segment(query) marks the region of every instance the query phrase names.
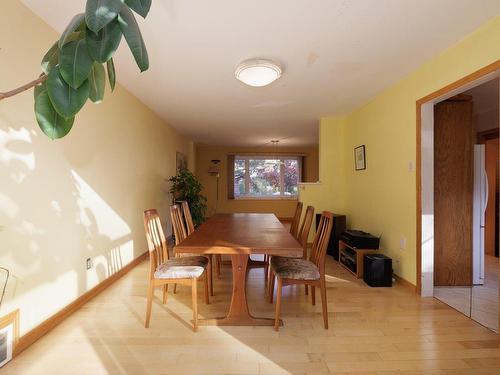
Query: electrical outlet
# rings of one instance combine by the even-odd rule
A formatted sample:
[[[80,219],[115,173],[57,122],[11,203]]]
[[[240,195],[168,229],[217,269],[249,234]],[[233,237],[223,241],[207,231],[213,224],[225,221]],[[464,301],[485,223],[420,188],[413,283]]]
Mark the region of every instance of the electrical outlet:
[[[86,263],[86,269],[88,270],[92,268],[92,260],[91,258],[87,258]]]
[[[400,245],[399,243],[400,249],[401,250],[405,250],[406,248],[406,237],[401,237],[400,240]]]

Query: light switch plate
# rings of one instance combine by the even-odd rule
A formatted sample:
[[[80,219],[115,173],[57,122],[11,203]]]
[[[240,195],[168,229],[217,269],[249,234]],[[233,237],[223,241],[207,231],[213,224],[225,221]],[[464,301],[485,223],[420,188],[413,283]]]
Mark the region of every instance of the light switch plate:
[[[400,240],[400,250],[405,250],[406,248],[406,241],[407,243],[406,237],[401,237]]]

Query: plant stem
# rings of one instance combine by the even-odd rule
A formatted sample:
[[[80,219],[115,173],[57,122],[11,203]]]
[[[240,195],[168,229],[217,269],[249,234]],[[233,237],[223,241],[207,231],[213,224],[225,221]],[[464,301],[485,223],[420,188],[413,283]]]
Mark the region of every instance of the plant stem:
[[[0,92],[0,101],[7,98],[14,96],[32,88],[43,82],[47,79],[47,75],[46,74],[42,74],[39,78],[28,83],[13,90],[5,92]]]

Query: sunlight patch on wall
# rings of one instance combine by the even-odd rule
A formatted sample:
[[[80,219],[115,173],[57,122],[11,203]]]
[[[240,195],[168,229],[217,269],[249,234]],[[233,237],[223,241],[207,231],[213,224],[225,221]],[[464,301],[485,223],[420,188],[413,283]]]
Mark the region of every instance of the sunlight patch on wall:
[[[6,131],[0,129],[0,163],[7,166],[15,164],[23,166],[19,168],[13,168],[9,177],[18,184],[22,183],[29,171],[35,170],[35,159],[34,152],[26,150],[26,145],[32,145],[31,135],[25,127],[18,130],[10,128]]]
[[[0,213],[7,216],[9,219],[13,219],[17,214],[19,211],[19,206],[8,196],[0,192]]]
[[[75,181],[75,187],[78,193],[76,198],[76,202],[79,209],[77,220],[77,224],[83,225],[86,229],[88,240],[86,244],[89,256],[92,260],[92,268],[86,271],[86,285],[87,289],[92,288],[105,279],[118,271],[125,265],[134,260],[133,241],[131,238],[131,230],[127,223],[89,186],[79,174],[72,170],[71,173]],[[104,242],[106,245],[105,249],[100,248]],[[58,205],[52,204],[53,207]]]
[[[77,203],[80,209],[79,219],[81,224],[87,227],[91,227],[92,225],[96,225],[97,235],[105,235],[111,240],[117,240],[130,234],[130,228],[124,220],[97,194],[73,169],[71,173],[75,180],[75,186],[78,192]]]

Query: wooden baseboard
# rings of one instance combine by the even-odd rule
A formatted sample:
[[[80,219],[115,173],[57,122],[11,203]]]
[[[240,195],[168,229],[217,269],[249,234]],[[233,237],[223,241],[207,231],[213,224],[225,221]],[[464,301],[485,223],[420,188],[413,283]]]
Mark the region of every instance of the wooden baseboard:
[[[18,342],[14,349],[14,357],[18,355],[58,325],[65,319],[81,307],[90,300],[96,296],[143,261],[148,258],[148,252],[145,252],[131,262],[96,286],[79,297],[74,301],[52,316],[19,338]]]
[[[290,223],[293,221],[293,217],[278,217],[278,219],[281,223],[285,224]]]
[[[416,285],[415,285],[407,280],[395,274],[393,274],[393,275],[396,280],[396,282],[405,287],[411,290],[416,293],[417,292]]]

